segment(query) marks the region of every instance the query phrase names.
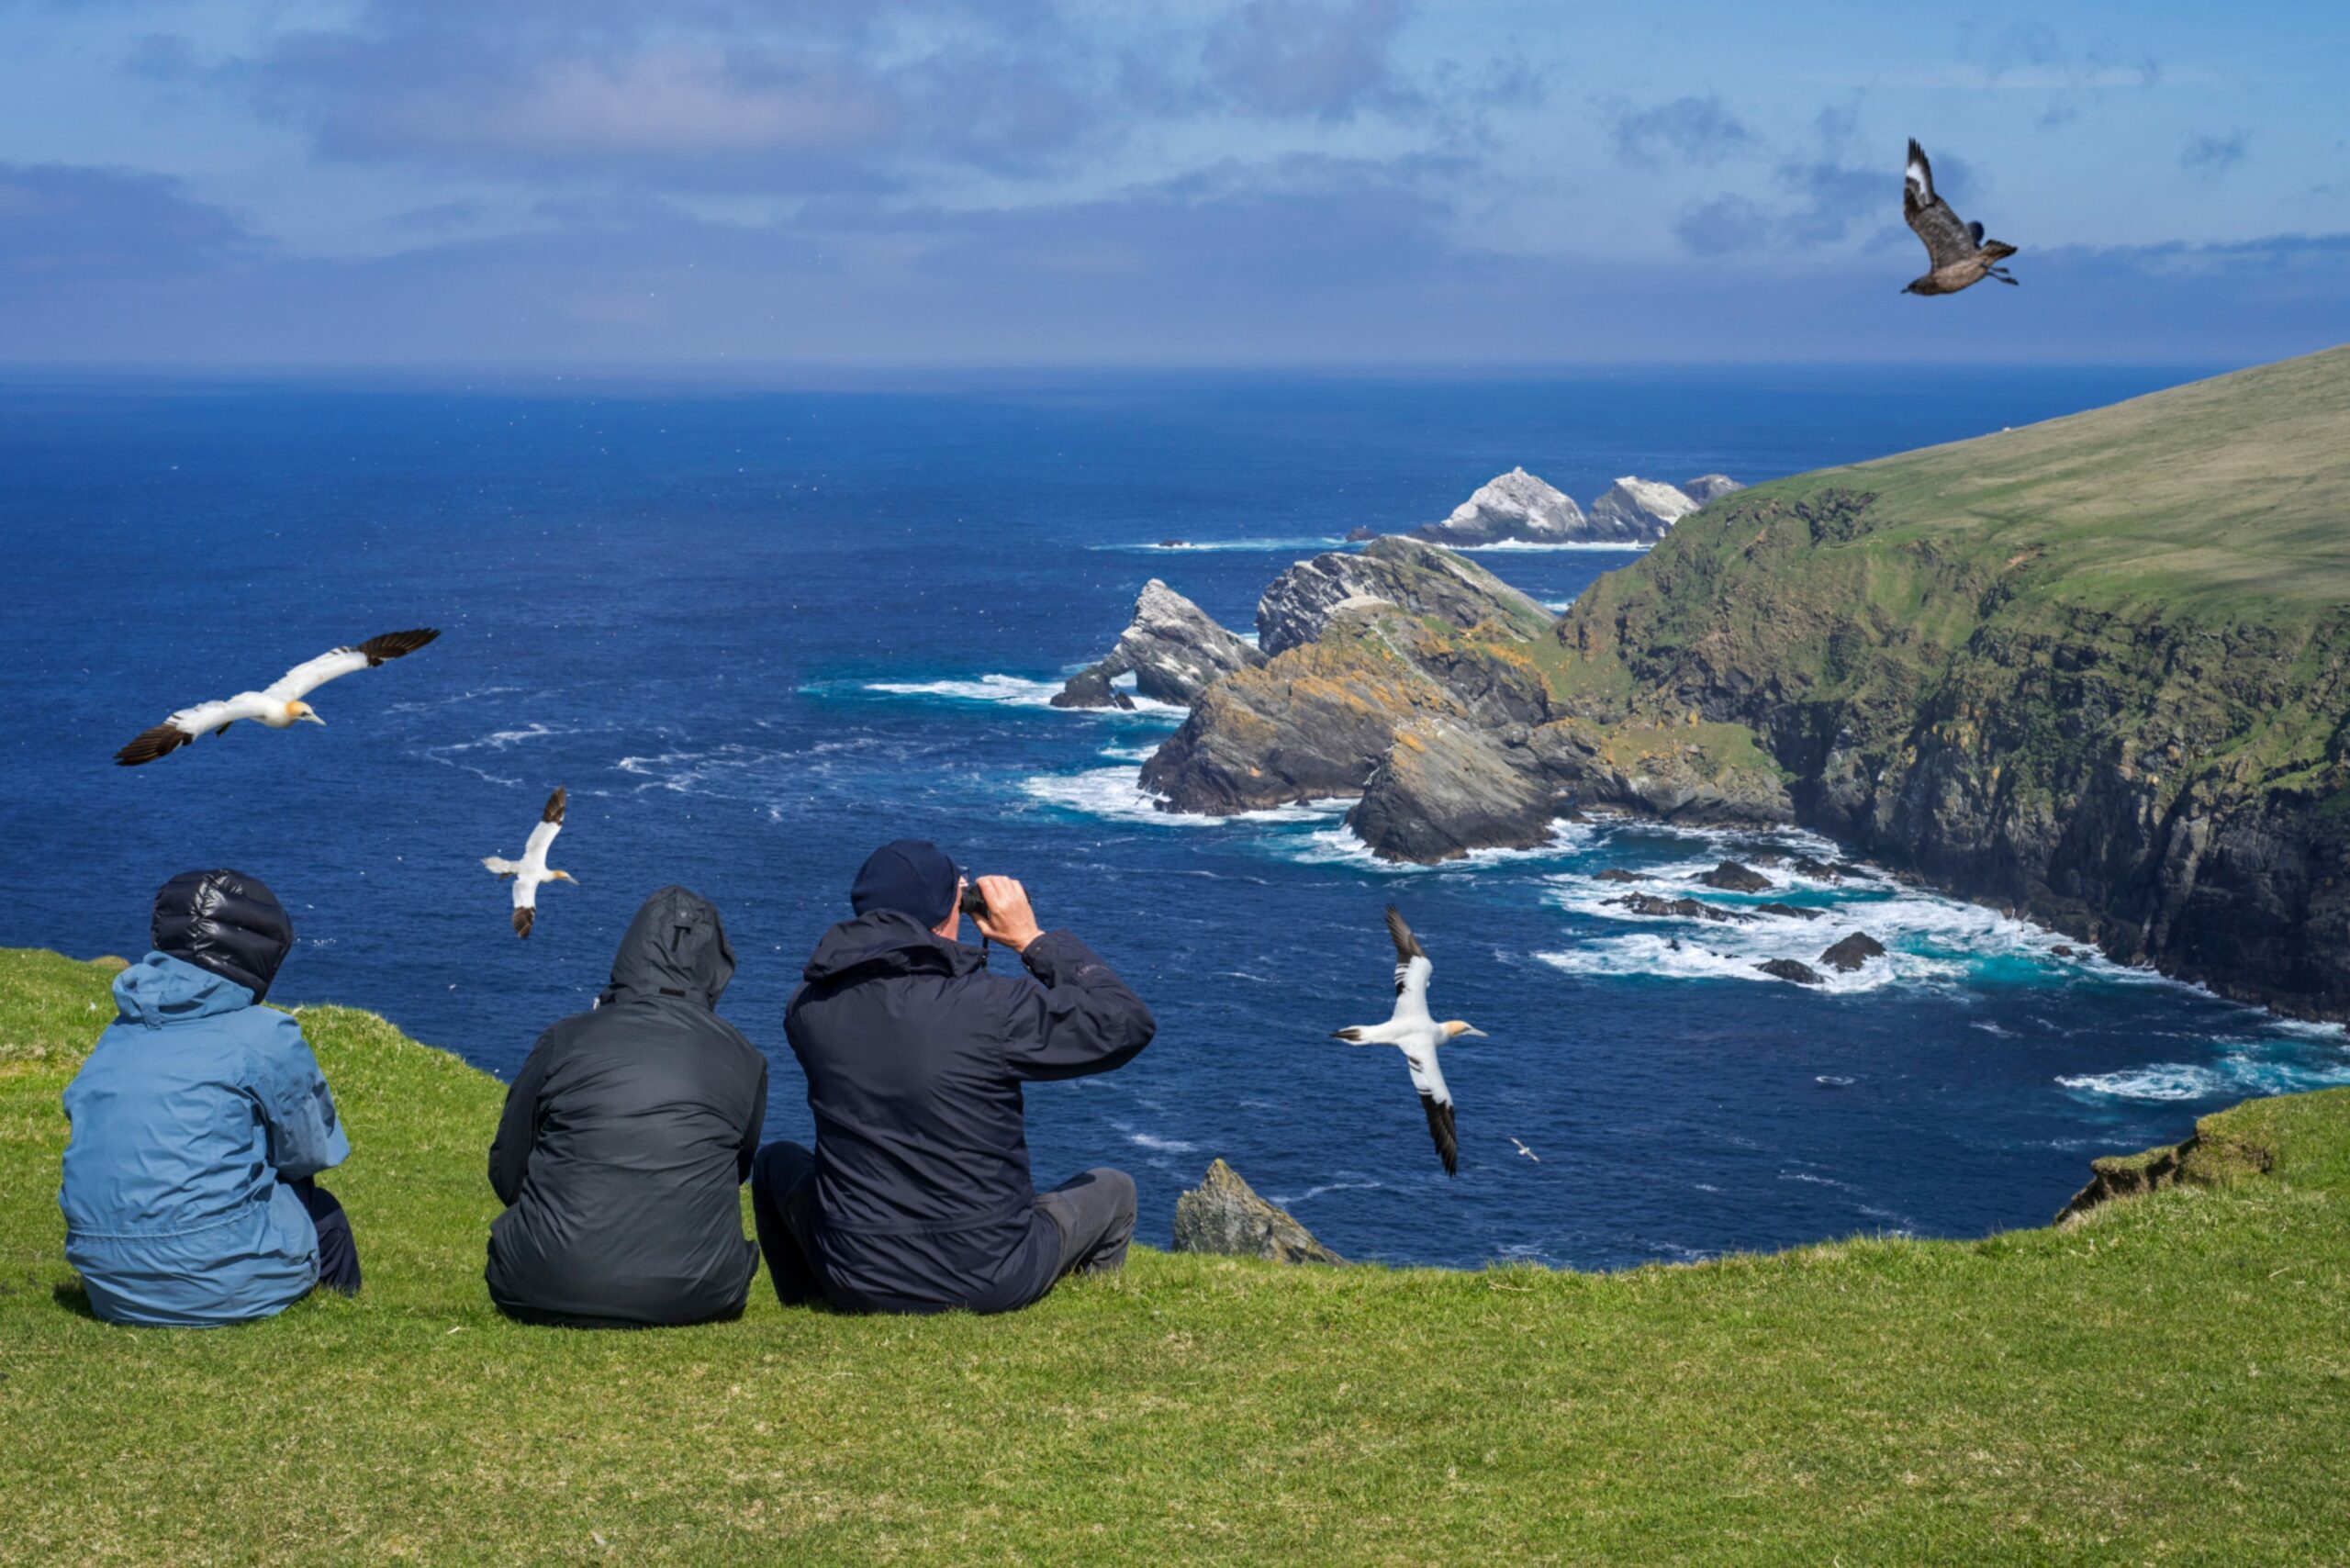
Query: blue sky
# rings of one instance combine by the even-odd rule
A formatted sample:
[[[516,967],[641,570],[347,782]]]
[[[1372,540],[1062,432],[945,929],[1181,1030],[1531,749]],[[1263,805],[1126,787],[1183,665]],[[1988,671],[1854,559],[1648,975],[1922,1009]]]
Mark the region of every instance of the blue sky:
[[[0,0],[0,362],[190,364],[1509,364],[1882,359],[2246,363],[2350,340],[2350,5],[1411,4],[1411,0]],[[2022,286],[1930,301],[1898,295],[1923,258],[1898,217],[1902,144],[1924,140],[1953,204],[2016,245]]]

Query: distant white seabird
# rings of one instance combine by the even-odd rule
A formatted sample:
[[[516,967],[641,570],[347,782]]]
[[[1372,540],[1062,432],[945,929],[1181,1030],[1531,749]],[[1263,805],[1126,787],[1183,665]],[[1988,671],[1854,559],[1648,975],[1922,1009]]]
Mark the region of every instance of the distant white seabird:
[[[1390,1044],[1402,1050],[1425,1113],[1432,1138],[1449,1176],[1457,1176],[1458,1152],[1453,1101],[1438,1062],[1438,1047],[1461,1036],[1483,1036],[1483,1032],[1460,1020],[1435,1022],[1427,1010],[1427,994],[1433,966],[1394,905],[1385,909],[1386,924],[1398,958],[1394,972],[1395,1002],[1390,1020],[1382,1025],[1340,1028],[1331,1036],[1353,1044]]]
[[[341,676],[399,658],[438,638],[437,629],[417,629],[378,635],[356,646],[339,647],[294,667],[267,688],[199,704],[173,712],[164,722],[143,732],[118,751],[116,759],[119,766],[137,766],[154,760],[207,733],[221,734],[237,721],[251,721],[274,729],[285,729],[298,722],[325,722],[302,699],[317,688]]]
[[[484,866],[500,877],[512,879],[512,926],[518,937],[528,938],[533,928],[536,893],[541,884],[556,879],[576,883],[569,872],[547,868],[547,853],[563,824],[566,802],[565,790],[559,785],[548,798],[540,821],[530,834],[522,858],[519,863],[496,857],[483,857]]]
[[[1539,1156],[1519,1139],[1513,1136],[1511,1139],[1518,1154],[1537,1163],[1540,1162]]]

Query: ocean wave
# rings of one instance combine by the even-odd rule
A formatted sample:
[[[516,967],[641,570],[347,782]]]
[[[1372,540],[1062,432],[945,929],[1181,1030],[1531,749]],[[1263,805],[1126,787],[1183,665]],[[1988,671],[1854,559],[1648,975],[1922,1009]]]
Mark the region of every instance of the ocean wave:
[[[1160,798],[1141,787],[1139,767],[1114,767],[1077,773],[1035,776],[1021,781],[1021,792],[1044,804],[1112,821],[1168,825],[1211,826],[1232,823],[1301,823],[1325,820],[1346,806],[1344,801],[1312,802],[1222,816],[1161,810]]]
[[[1653,546],[1649,543],[1633,543],[1590,541],[1528,541],[1508,540],[1479,544],[1449,544],[1444,547],[1463,553],[1513,553],[1602,552],[1643,554]]]
[[[1347,542],[1337,535],[1271,536],[1218,540],[1212,539],[1101,543],[1087,546],[1090,551],[1113,553],[1174,554],[1237,552],[1264,552],[1301,549],[1329,549],[1343,546]]]
[[[1365,1179],[1353,1181],[1338,1180],[1312,1186],[1298,1193],[1289,1194],[1269,1193],[1264,1194],[1268,1201],[1280,1207],[1291,1208],[1334,1192],[1379,1190],[1386,1185],[1382,1180]]]
[[[2104,1073],[2060,1076],[2055,1081],[2061,1087],[2088,1095],[2139,1101],[2165,1102],[2243,1097],[2247,1094],[2288,1093],[2350,1084],[2350,1053],[2332,1061],[2284,1056],[2255,1047],[2228,1051],[2210,1064],[2166,1062]]]
[[[1187,1153],[1195,1151],[1197,1146],[1192,1142],[1139,1132],[1127,1132],[1125,1136],[1131,1144],[1143,1148],[1162,1153]]]
[[[1001,673],[990,673],[973,678],[950,678],[922,681],[866,681],[857,687],[862,691],[888,696],[923,698],[938,700],[1050,710],[1053,699],[1063,689],[1064,680],[1029,678]],[[1086,716],[1171,720],[1178,722],[1189,714],[1188,707],[1140,696],[1126,690],[1133,708],[1058,709],[1053,711]]]

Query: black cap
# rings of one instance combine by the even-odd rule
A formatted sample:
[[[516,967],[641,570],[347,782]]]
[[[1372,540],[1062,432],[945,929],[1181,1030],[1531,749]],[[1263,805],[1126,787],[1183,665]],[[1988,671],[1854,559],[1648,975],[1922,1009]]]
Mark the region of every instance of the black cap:
[[[956,906],[960,873],[955,864],[931,842],[907,839],[888,844],[874,852],[861,868],[851,889],[852,908],[859,915],[883,909],[904,913],[930,928],[944,922]]]
[[[256,1002],[263,1000],[295,937],[290,917],[268,888],[256,878],[226,868],[182,873],[164,884],[153,900],[152,947],[250,990]]]

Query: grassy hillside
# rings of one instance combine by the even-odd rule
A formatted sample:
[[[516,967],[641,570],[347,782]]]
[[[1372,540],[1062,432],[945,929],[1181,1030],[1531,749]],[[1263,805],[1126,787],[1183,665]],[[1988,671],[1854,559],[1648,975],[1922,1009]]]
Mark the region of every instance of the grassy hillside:
[[[2112,1203],[2076,1226],[1954,1245],[1868,1240],[1604,1277],[1538,1271],[1315,1271],[1142,1253],[1122,1278],[1077,1283],[1014,1317],[885,1320],[778,1310],[762,1277],[744,1321],[691,1330],[603,1335],[519,1327],[490,1311],[477,1275],[493,1203],[481,1172],[500,1088],[360,1012],[312,1008],[301,1015],[337,1091],[358,1152],[332,1182],[355,1217],[369,1282],[361,1299],[305,1302],[275,1322],[202,1333],[115,1328],[91,1319],[60,1256],[58,1094],[108,1013],[105,968],[12,950],[0,960],[0,1560],[58,1562],[2338,1562],[2349,1558],[2350,1090],[2255,1103],[2206,1121],[2207,1139],[2268,1150],[2268,1173]]]
[[[1791,776],[1805,820],[1969,894],[2023,909],[2111,952],[2300,1014],[2350,1016],[2350,347],[2180,387],[2045,424],[1756,487],[1692,516],[1639,564],[1603,578],[1560,622],[1569,666],[1557,683],[1594,717],[1691,711],[1752,728]]]

